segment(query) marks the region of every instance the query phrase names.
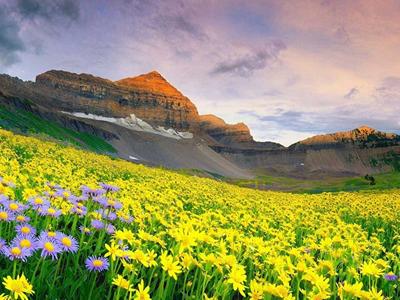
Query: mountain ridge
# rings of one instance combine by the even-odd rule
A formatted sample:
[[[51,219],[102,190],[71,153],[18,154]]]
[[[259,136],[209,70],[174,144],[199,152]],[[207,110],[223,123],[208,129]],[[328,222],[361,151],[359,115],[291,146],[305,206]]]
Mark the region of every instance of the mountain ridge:
[[[361,126],[352,130],[314,136],[286,147],[274,142],[255,142],[247,125],[241,122],[234,124],[228,124],[221,118],[212,114],[200,115],[194,103],[156,71],[114,81],[84,73],[80,74],[57,70],[51,70],[38,75],[35,82],[22,80],[8,75],[0,75],[0,103],[31,112],[45,119],[57,122],[67,128],[96,135],[104,139],[117,150],[117,155],[128,160],[133,160],[148,164],[162,165],[173,168],[196,168],[230,177],[251,177],[255,171],[260,170],[293,176],[314,176],[314,174],[358,174],[380,172],[390,169],[390,163],[395,159],[392,154],[400,155],[400,139],[398,135],[382,132],[366,126]],[[172,135],[178,140],[171,140],[168,135]]]

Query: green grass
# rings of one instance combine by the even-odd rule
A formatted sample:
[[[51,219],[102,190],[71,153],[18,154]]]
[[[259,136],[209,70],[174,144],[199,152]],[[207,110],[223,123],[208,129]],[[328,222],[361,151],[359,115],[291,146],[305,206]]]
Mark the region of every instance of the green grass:
[[[376,185],[370,185],[368,181],[361,176],[357,177],[327,178],[317,180],[307,179],[300,179],[285,177],[279,177],[267,175],[257,176],[257,178],[252,180],[231,180],[230,182],[243,187],[254,187],[269,190],[279,190],[300,193],[313,193],[332,192],[349,191],[372,190],[383,190],[400,188],[400,172],[395,171],[393,172],[373,175],[376,181]]]
[[[4,106],[0,105],[0,127],[5,129],[14,131],[20,133],[31,135],[38,135],[45,138],[49,138],[65,142],[72,145],[92,151],[102,153],[115,153],[116,151],[111,145],[99,137],[86,133],[79,132],[63,127],[57,123],[45,120],[32,113],[26,111],[8,108]]]

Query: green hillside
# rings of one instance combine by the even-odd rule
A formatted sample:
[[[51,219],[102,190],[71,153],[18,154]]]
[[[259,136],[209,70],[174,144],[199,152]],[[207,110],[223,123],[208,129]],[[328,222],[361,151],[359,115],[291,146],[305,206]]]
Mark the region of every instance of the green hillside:
[[[3,105],[0,105],[0,128],[11,130],[15,132],[30,135],[38,135],[47,138],[53,139],[64,142],[68,144],[96,152],[105,153],[115,153],[116,151],[111,145],[99,137],[86,133],[79,132],[63,127],[57,123],[42,119],[36,115],[27,111],[9,108]]]

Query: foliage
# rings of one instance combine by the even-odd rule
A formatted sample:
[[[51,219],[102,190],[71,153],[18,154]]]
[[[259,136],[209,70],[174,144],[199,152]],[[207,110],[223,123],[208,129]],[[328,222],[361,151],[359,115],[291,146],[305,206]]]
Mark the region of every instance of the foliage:
[[[49,137],[53,139],[69,143],[69,144],[97,152],[108,153],[113,153],[117,151],[108,143],[102,139],[91,134],[79,132],[63,127],[56,123],[43,119],[36,115],[27,111],[7,108],[7,107],[0,105],[0,127],[11,130],[17,131],[21,133],[33,135],[41,135],[44,137]]]
[[[1,298],[18,295],[40,299],[186,299],[337,299],[399,299],[398,276],[400,269],[400,229],[399,224],[400,198],[399,191],[307,194],[297,194],[257,191],[211,180],[138,165],[28,137],[24,137],[0,130],[0,192],[2,196],[0,211],[11,212],[9,220],[0,221],[0,234],[4,251],[0,258]],[[22,215],[30,220],[31,230],[37,232],[30,238],[39,240],[32,252],[25,252],[25,259],[11,259],[18,251],[9,251],[17,237],[28,231],[20,226]],[[63,240],[67,236],[72,243]]]

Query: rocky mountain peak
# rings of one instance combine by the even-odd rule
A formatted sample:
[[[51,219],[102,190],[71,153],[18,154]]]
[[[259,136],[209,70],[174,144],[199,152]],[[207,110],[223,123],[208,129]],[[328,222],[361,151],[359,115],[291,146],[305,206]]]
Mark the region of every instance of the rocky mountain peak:
[[[270,143],[260,143],[254,141],[249,129],[244,123],[228,124],[222,119],[214,115],[208,115],[200,116],[195,105],[158,72],[154,71],[134,77],[130,77],[115,81],[110,80],[83,73],[79,74],[58,70],[51,70],[37,76],[35,83],[27,83],[23,82],[12,84],[7,89],[7,93],[26,97],[52,111],[62,111],[72,113],[85,113],[110,118],[124,118],[133,114],[154,127],[161,126],[167,129],[171,128],[180,131],[188,131],[197,136],[204,138],[214,145],[247,147],[252,148],[257,147],[270,148]],[[0,81],[0,86],[6,86],[6,80]]]
[[[323,147],[334,144],[339,145],[353,144],[357,144],[363,147],[378,147],[381,145],[385,145],[389,143],[397,142],[400,138],[397,134],[382,132],[368,126],[364,125],[349,131],[342,131],[334,133],[319,135],[314,136],[301,141],[291,146],[297,148],[306,146],[315,147]]]
[[[218,142],[225,144],[254,142],[253,137],[251,136],[249,128],[243,123],[231,124],[227,124],[223,119],[211,114],[206,115],[200,115],[200,128],[205,131]]]
[[[118,85],[130,88],[149,91],[156,94],[160,94],[166,96],[183,97],[183,94],[168,82],[160,73],[156,71],[151,72],[134,77],[130,77],[119,80],[114,83],[118,84]]]

